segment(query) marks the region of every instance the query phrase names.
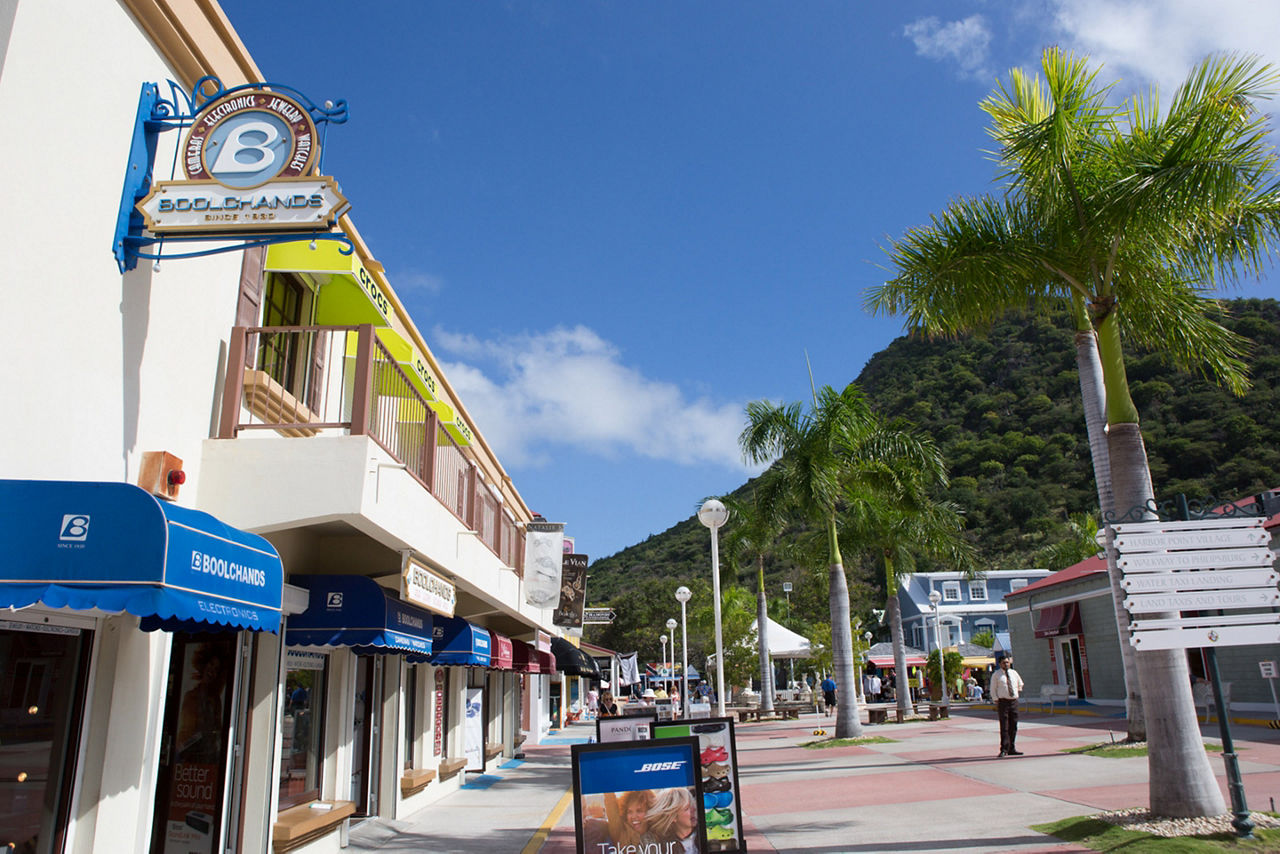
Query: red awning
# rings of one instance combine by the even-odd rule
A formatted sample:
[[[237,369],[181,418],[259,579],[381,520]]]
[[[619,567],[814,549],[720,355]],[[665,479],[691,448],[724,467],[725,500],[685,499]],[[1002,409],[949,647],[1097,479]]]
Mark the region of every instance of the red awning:
[[[519,672],[532,673],[542,673],[541,659],[539,653],[528,644],[520,641],[512,641],[513,660],[512,665],[513,669]]]
[[[870,656],[867,660],[878,668],[895,668],[895,662],[893,656]],[[910,667],[915,666],[925,666],[925,658],[916,656],[906,656],[906,666]]]
[[[549,651],[534,651],[540,664],[541,673],[553,673],[557,672],[555,660],[553,654]]]
[[[1039,613],[1034,633],[1035,638],[1045,638],[1082,633],[1082,625],[1077,602],[1070,602],[1065,604],[1052,606],[1042,609]]]
[[[490,632],[493,642],[490,668],[508,670],[513,669],[513,641],[509,638],[494,632]]]

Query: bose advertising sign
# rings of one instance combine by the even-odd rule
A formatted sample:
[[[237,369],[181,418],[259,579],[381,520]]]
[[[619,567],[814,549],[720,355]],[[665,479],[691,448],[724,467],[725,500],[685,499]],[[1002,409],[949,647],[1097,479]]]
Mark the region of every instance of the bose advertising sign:
[[[210,102],[197,114],[180,150],[180,161],[187,181],[155,181],[149,194],[136,205],[152,233],[260,232],[266,230],[322,230],[332,227],[349,206],[332,177],[314,175],[319,152],[318,134],[308,111],[292,98],[268,90],[241,90]]]

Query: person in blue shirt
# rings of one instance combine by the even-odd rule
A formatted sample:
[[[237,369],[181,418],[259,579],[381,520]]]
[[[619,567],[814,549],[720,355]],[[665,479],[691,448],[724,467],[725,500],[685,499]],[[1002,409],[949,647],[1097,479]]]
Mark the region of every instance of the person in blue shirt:
[[[837,684],[831,676],[827,676],[823,681],[820,686],[823,693],[825,705],[824,715],[829,716],[837,706],[837,698],[836,696]]]

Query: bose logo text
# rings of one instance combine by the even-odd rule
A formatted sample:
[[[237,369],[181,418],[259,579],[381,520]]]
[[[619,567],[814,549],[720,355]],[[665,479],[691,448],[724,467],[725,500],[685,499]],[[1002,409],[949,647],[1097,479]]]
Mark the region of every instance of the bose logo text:
[[[646,763],[637,770],[636,773],[654,772],[661,771],[672,771],[681,769],[687,763],[684,759],[677,761],[673,761],[653,763]]]

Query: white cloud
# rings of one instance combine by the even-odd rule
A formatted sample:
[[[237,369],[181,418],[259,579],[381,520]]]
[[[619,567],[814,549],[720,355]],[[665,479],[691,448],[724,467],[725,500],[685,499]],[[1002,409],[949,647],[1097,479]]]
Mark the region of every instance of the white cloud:
[[[1123,77],[1122,89],[1129,93],[1157,83],[1162,93],[1171,93],[1194,65],[1210,54],[1233,53],[1257,54],[1272,62],[1280,56],[1280,3],[1246,0],[1054,0],[1051,39],[1106,66],[1100,79],[1111,80]]]
[[[409,270],[400,271],[389,277],[396,292],[402,294],[413,291],[421,292],[433,295],[438,294],[443,288],[443,280],[438,276],[418,270],[409,269]]]
[[[936,17],[932,16],[919,19],[904,27],[904,35],[912,40],[919,55],[941,61],[950,60],[955,62],[966,77],[986,77],[991,36],[982,15],[973,15],[962,20],[943,23]]]
[[[507,465],[546,465],[556,445],[566,445],[609,458],[629,455],[681,464],[715,464],[746,471],[736,444],[743,425],[744,407],[741,403],[719,403],[703,398],[692,399],[675,384],[651,379],[623,363],[620,351],[589,328],[579,326],[494,340],[482,339],[437,328],[432,335],[436,349],[459,360],[441,366],[490,444]]]

